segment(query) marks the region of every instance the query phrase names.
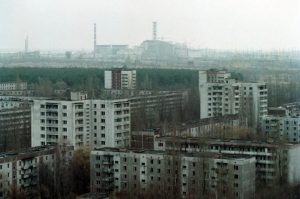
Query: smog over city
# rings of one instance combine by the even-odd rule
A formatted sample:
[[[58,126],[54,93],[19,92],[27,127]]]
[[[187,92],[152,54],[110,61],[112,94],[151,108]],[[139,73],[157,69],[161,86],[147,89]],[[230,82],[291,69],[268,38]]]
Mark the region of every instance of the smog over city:
[[[231,199],[296,199],[300,197],[300,2],[296,0],[187,0],[23,0],[1,0],[0,5],[0,199],[36,199],[108,199],[171,198],[178,199],[212,198]]]

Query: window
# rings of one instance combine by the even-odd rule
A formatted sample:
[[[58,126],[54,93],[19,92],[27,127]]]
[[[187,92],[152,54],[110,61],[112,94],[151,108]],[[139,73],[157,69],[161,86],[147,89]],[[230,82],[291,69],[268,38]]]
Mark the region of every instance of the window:
[[[237,165],[234,165],[234,170],[238,170],[239,169]]]
[[[234,176],[235,179],[238,179],[238,175],[236,173]]]
[[[65,105],[62,106],[63,109],[67,109],[67,106]]]

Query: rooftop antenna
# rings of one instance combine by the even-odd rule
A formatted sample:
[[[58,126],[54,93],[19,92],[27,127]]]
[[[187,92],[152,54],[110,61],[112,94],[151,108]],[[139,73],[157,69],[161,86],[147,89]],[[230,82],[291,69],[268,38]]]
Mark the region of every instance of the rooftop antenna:
[[[155,40],[157,39],[157,22],[155,21],[153,22],[152,23],[153,37],[152,39]]]

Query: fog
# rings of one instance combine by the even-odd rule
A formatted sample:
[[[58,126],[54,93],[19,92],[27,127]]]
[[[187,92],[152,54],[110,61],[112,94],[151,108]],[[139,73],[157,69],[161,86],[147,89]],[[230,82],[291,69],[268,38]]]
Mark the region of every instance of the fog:
[[[300,28],[299,24],[300,18],[300,5],[299,0],[169,0],[62,0],[0,0],[0,49],[23,49],[25,36],[29,35],[29,48],[34,50],[43,49],[84,49],[91,50],[93,46],[93,23],[97,23],[97,44],[105,44],[110,43],[119,44],[139,45],[143,40],[151,39],[152,21],[158,21],[158,37],[165,40],[185,43],[192,47],[224,49],[291,49],[300,47]]]

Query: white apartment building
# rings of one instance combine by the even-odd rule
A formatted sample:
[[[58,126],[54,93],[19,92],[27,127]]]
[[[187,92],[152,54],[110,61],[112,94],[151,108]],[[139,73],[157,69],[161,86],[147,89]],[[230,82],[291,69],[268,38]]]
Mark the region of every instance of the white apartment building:
[[[27,88],[27,82],[2,82],[4,83],[0,83],[0,91],[15,90],[26,90]]]
[[[267,115],[268,95],[267,87],[265,83],[255,83],[239,82],[236,80],[231,78],[231,74],[226,71],[210,70],[205,71],[199,71],[199,80],[200,102],[200,118],[209,118],[213,117],[226,115],[231,114],[239,114],[244,121],[246,123],[250,126],[255,128],[259,127],[259,122],[263,115]]]
[[[31,132],[32,138],[32,146],[40,146],[52,144],[65,144],[74,146],[76,148],[81,146],[100,147],[125,147],[130,145],[130,107],[127,99],[109,100],[91,100],[80,97],[75,100],[34,100],[32,108],[32,128]]]
[[[105,89],[135,89],[136,87],[136,70],[131,70],[120,68],[116,68],[111,70],[107,70],[104,72],[105,80],[104,85],[105,83]]]
[[[158,198],[174,198],[180,196],[183,198],[201,198],[206,192],[219,198],[234,198],[245,199],[254,197],[255,189],[255,158],[247,156],[237,155],[224,155],[212,153],[208,154],[196,153],[181,153],[173,154],[161,151],[138,151],[122,150],[114,148],[100,148],[91,152],[91,192],[96,193],[102,193],[123,192],[128,194],[128,198],[139,198],[139,193],[143,192],[149,195],[153,194]]]

